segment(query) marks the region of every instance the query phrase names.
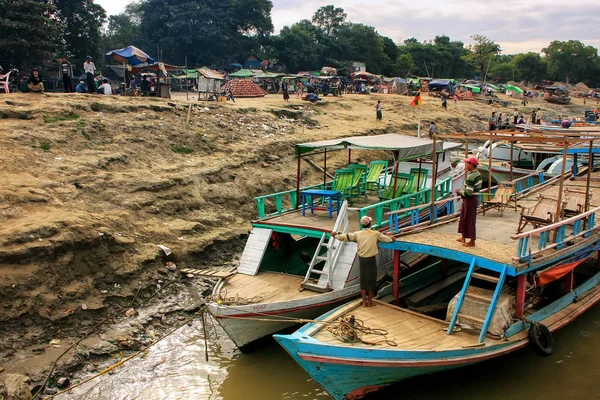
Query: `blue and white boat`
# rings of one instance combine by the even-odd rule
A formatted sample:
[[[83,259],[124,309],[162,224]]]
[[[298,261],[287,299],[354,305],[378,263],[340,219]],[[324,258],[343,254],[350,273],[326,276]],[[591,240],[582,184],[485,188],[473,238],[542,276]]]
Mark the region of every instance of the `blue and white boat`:
[[[483,198],[486,213],[477,217],[477,247],[464,247],[458,241],[456,213],[437,218],[434,212],[432,220],[424,225],[417,216],[428,206],[419,206],[388,213],[390,230],[398,234],[398,241],[381,246],[394,251],[394,281],[380,295],[375,307],[362,307],[360,301],[352,301],[333,310],[289,335],[275,335],[276,339],[297,362],[335,399],[358,399],[368,393],[414,376],[438,372],[484,361],[530,346],[541,356],[551,355],[553,347],[552,332],[566,325],[600,300],[600,262],[597,254],[600,247],[600,233],[595,221],[600,209],[600,191],[589,184],[598,174],[565,180],[563,175],[536,185],[514,185],[519,188],[507,203],[515,207],[515,211],[506,210],[502,213],[489,209],[493,204],[489,198]],[[431,261],[412,268],[402,268],[401,257],[405,252],[418,253]],[[415,214],[413,226],[402,228],[395,223],[395,215],[407,212]],[[558,214],[538,217],[536,212],[554,214],[546,207],[553,198]],[[525,223],[532,224],[531,230],[515,234]],[[532,138],[528,140],[561,140],[554,135],[549,138]],[[363,324],[372,331],[361,333],[359,327]],[[345,321],[346,329],[340,332],[341,321]]]

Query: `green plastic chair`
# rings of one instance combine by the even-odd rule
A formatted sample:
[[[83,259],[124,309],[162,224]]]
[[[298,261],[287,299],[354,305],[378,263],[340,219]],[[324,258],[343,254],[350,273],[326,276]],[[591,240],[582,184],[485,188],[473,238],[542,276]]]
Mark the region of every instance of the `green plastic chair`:
[[[385,186],[385,176],[382,176],[382,172],[387,171],[388,165],[387,161],[376,160],[371,162],[369,168],[368,172],[365,179],[366,186],[366,190],[379,190]]]
[[[341,192],[344,198],[348,198],[352,195],[352,190],[355,177],[355,170],[351,169],[341,169],[336,171],[332,185],[331,190],[333,190]]]
[[[365,184],[368,166],[360,164],[350,164],[347,168],[354,170],[355,174],[353,184],[353,191],[352,195],[358,197],[366,194],[366,186]]]
[[[380,201],[391,200],[402,196],[406,192],[407,188],[412,185],[414,177],[408,174],[400,173],[397,174],[396,187],[394,192],[394,179],[393,176],[388,187],[379,193]]]
[[[424,188],[428,177],[428,169],[411,168],[410,174],[413,178],[412,183],[405,188],[406,190],[405,194],[414,193]]]

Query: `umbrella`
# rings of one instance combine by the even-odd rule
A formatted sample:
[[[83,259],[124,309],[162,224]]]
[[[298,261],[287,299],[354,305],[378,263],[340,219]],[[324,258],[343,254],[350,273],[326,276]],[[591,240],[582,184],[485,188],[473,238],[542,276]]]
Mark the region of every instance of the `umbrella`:
[[[377,75],[364,71],[360,72],[355,72],[351,74],[350,73],[350,78],[353,79],[371,79],[376,80],[380,79],[377,76]]]
[[[128,64],[133,66],[144,63],[153,64],[156,62],[147,54],[141,50],[133,46],[129,46],[122,49],[112,50],[108,52],[105,56],[106,60],[113,60],[121,64]]]

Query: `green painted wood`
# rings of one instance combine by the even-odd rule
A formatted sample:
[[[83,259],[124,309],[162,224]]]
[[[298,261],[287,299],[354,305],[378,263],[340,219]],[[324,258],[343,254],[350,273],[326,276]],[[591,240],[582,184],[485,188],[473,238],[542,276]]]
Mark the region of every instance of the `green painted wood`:
[[[380,177],[384,170],[387,170],[388,166],[388,161],[377,160],[371,162],[365,180],[367,190],[379,190],[383,186]]]

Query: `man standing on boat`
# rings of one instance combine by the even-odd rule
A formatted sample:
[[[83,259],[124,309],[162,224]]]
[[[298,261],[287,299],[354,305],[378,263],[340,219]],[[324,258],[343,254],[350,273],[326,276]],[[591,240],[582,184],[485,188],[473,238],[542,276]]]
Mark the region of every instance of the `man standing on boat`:
[[[456,193],[461,196],[462,200],[458,230],[463,236],[457,240],[467,247],[474,247],[476,236],[476,219],[478,203],[478,193],[481,189],[483,180],[477,169],[478,159],[474,157],[464,159],[465,167],[468,173],[464,189],[457,189]],[[469,243],[465,239],[470,239]]]
[[[341,241],[349,241],[356,242],[358,247],[357,253],[359,257],[360,275],[360,287],[363,304],[364,307],[373,307],[373,297],[377,282],[377,266],[376,257],[379,251],[378,242],[389,243],[394,241],[391,233],[385,235],[378,231],[371,229],[372,218],[364,215],[360,220],[363,230],[345,234],[338,234],[338,232],[331,232],[331,236]]]

